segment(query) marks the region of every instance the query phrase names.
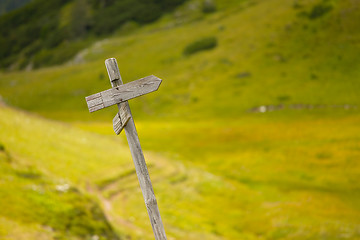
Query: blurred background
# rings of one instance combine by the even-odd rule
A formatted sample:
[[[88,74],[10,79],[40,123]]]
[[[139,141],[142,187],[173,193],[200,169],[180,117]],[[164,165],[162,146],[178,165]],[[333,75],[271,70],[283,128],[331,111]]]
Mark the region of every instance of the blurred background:
[[[168,239],[360,239],[360,1],[355,0],[53,0],[0,0],[0,238],[21,240],[44,239],[96,240],[103,239],[154,239],[125,135],[116,136],[112,129],[112,120],[118,109],[114,107],[89,114],[84,97],[111,88],[104,63],[107,58],[116,57],[124,83],[153,74],[164,80],[158,91],[129,101],[147,163]]]

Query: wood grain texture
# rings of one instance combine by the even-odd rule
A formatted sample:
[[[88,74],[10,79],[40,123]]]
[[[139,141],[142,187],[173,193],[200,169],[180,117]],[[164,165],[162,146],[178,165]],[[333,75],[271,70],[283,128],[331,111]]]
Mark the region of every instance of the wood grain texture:
[[[120,81],[122,85],[122,81],[119,69],[115,58],[110,58],[106,60],[105,63],[109,77],[109,78],[111,82],[113,81],[120,80]],[[119,85],[120,84],[116,85],[119,86]]]
[[[129,105],[127,101],[117,105],[121,114],[124,107],[128,113],[130,117],[127,123],[124,128],[137,174],[142,192],[144,198],[146,209],[147,209],[151,224],[154,234],[156,240],[167,240],[166,236],[165,231],[160,214],[158,206],[153,189],[146,164],[142,149],[140,143],[135,125],[132,116]],[[121,86],[122,82],[120,75],[120,73],[118,74],[113,73],[114,70],[118,69],[117,63],[115,59],[111,58],[106,60],[105,62],[109,75],[110,80],[113,87]]]
[[[114,132],[118,135],[120,134],[122,130],[125,126],[131,117],[128,112],[126,108],[126,104],[122,103],[121,103],[119,108],[119,112],[117,113],[113,119],[113,126]]]
[[[122,85],[116,86],[110,89],[92,95],[85,98],[88,106],[89,111],[92,112],[123,102],[128,100],[157,90],[161,84],[162,80],[153,75]],[[111,81],[118,81],[119,79]]]

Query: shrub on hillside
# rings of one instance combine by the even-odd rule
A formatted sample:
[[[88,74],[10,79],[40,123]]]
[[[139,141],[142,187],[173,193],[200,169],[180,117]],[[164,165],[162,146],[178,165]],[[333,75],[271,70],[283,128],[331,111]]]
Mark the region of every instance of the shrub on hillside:
[[[327,13],[332,10],[332,6],[323,4],[320,3],[320,4],[315,5],[312,9],[308,16],[311,19],[315,19],[321,17]]]
[[[117,29],[122,25],[129,21],[133,21],[139,24],[144,24],[152,22],[159,18],[162,14],[173,9],[177,6],[183,3],[186,0],[159,0],[155,1],[141,0],[132,0],[112,1],[108,1],[108,4],[102,4],[100,0],[93,0],[93,6],[102,6],[95,12],[94,17],[94,21],[93,30],[96,35],[105,35],[112,32]]]
[[[191,55],[200,51],[209,50],[215,48],[217,45],[217,39],[214,37],[205,37],[207,38],[203,38],[191,43],[185,47],[184,52],[183,50],[184,55]]]
[[[32,62],[34,69],[38,68],[42,66],[49,66],[63,63],[69,60],[75,56],[80,50],[86,47],[87,43],[86,41],[75,41],[77,42],[72,42],[64,43],[60,45],[56,48],[50,49],[43,49],[39,52],[35,54],[35,56],[31,59],[29,59],[29,62]]]

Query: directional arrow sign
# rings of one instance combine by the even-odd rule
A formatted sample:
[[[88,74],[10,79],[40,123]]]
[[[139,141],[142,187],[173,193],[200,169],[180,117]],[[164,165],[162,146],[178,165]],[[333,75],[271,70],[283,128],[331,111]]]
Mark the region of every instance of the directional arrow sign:
[[[114,133],[119,134],[123,128],[126,134],[139,182],[143,195],[150,220],[156,240],[166,240],[166,236],[163,223],[162,222],[156,198],[153,190],[145,160],[129,105],[127,101],[128,100],[157,90],[162,80],[152,75],[123,85],[117,63],[115,58],[110,58],[105,61],[106,66],[112,87],[111,89],[86,97],[86,100],[90,113],[112,105],[117,104],[118,106],[118,112],[113,120]]]
[[[106,90],[99,93],[94,94],[85,98],[90,112],[94,112],[101,109],[114,105],[145,94],[155,91],[158,89],[162,81],[161,79],[153,75],[151,75],[135,81]]]

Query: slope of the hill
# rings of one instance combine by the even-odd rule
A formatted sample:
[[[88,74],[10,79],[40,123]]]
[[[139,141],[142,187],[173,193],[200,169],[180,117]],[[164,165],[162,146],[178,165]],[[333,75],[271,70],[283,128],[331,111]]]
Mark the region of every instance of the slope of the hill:
[[[360,74],[358,49],[360,49],[359,30],[356,23],[360,16],[359,3],[355,1],[300,1],[296,6],[293,1],[281,0],[268,0],[250,4],[241,2],[231,3],[227,6],[220,5],[218,11],[209,15],[204,15],[192,5],[185,5],[178,9],[176,16],[169,15],[157,23],[134,31],[125,36],[114,37],[100,42],[77,55],[77,65],[66,65],[33,71],[0,74],[0,94],[7,103],[51,117],[66,119],[93,119],[101,116],[112,117],[106,113],[89,115],[83,97],[109,87],[104,60],[110,57],[117,58],[124,82],[128,82],[153,73],[164,80],[159,91],[131,102],[135,114],[143,116],[178,117],[230,117],[239,116],[251,108],[262,105],[284,105],[299,104],[316,106],[359,105]],[[184,56],[183,51],[189,44],[208,37],[216,38],[216,48]],[[319,5],[328,10],[316,14]]]
[[[116,240],[123,239],[123,235],[117,234],[109,223],[97,199],[90,195],[84,188],[85,180],[96,179],[98,170],[97,161],[102,160],[110,167],[112,158],[102,159],[96,152],[92,152],[91,143],[95,138],[99,145],[104,144],[103,140],[90,135],[93,140],[88,139],[89,135],[82,133],[62,124],[51,122],[28,115],[23,112],[15,111],[7,107],[0,106],[0,173],[1,177],[0,184],[0,203],[1,207],[0,220],[0,239],[88,239],[92,238]],[[117,158],[121,161],[121,157]]]
[[[319,239],[358,239],[360,226],[359,217],[359,166],[360,148],[358,114],[340,111],[336,116],[325,111],[322,115],[307,116],[297,113],[292,116],[276,113],[225,122],[211,119],[191,124],[184,122],[138,122],[139,132],[161,213],[169,239]],[[4,107],[0,107],[0,158],[1,162],[0,201],[2,208],[0,215],[0,237],[6,239],[50,239],[54,237],[61,239],[83,239],[87,237],[111,239],[115,229],[120,238],[127,236],[136,239],[153,239],[153,235],[129,152],[117,138],[85,132],[68,125],[46,120]],[[146,152],[149,148],[163,153],[167,156]],[[111,228],[103,216],[111,222]],[[91,130],[97,127],[92,124]]]
[[[89,45],[89,43],[98,37],[102,37],[112,33],[126,23],[129,25],[140,25],[152,22],[184,1],[185,0],[158,0],[154,1],[142,0],[128,0],[124,1],[104,0],[34,0],[23,7],[10,12],[0,17],[0,68],[5,69],[20,69],[54,65],[62,63],[68,60],[76,54],[76,52]]]

